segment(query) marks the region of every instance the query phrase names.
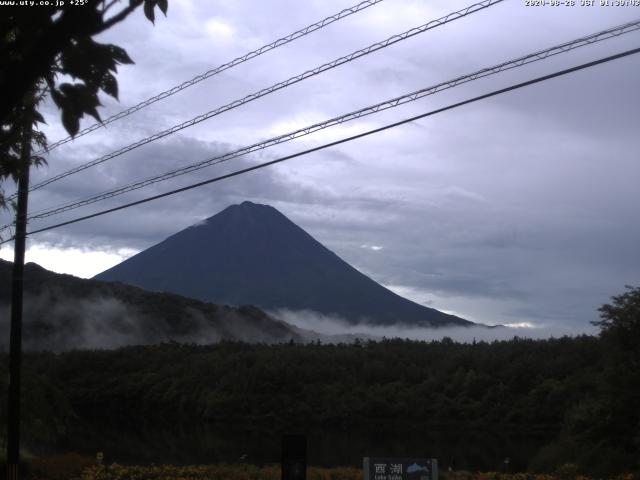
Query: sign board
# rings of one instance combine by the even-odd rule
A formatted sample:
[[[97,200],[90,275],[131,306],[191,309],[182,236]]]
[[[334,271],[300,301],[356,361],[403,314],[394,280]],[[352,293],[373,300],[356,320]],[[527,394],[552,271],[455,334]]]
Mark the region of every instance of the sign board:
[[[363,462],[364,480],[437,480],[438,476],[437,459],[392,458],[379,458],[365,457]]]

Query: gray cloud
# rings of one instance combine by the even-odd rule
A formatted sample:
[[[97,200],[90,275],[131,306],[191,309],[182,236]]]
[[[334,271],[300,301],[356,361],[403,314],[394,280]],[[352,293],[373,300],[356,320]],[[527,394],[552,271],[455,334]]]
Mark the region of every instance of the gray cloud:
[[[419,300],[485,323],[532,322],[586,332],[598,306],[640,277],[640,222],[635,221],[640,202],[637,121],[639,70],[633,57],[468,106],[368,138],[161,201],[39,235],[30,241],[111,251],[123,248],[143,249],[229,205],[246,199],[273,205],[346,260],[384,284],[411,289]],[[204,158],[435,83],[628,21],[637,16],[634,8],[530,8],[519,2],[504,2],[494,8],[417,37],[274,94],[134,152],[33,195],[32,209],[43,208]],[[105,99],[105,116],[355,2],[276,2],[263,3],[183,1],[172,4],[169,16],[152,27],[140,15],[104,35],[104,40],[124,45],[138,64],[120,69],[121,104]],[[49,169],[36,173],[36,179],[65,169],[378,40],[465,6],[466,2],[432,2],[388,0],[368,10],[214,78],[54,152]],[[415,103],[240,160],[101,204],[101,208],[184,185],[228,170],[314,146],[495,89],[635,46],[640,35],[636,33],[468,84]],[[48,133],[51,139],[63,136],[54,107],[48,106]],[[362,244],[385,246],[379,251],[361,248]]]

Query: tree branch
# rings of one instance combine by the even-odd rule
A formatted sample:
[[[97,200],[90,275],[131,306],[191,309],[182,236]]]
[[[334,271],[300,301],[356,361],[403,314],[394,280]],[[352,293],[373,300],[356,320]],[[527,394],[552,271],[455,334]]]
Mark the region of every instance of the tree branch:
[[[113,6],[121,0],[113,0],[107,4],[103,7],[102,13],[103,15]],[[106,3],[106,1],[102,2],[105,3]]]
[[[102,32],[106,30],[112,26],[122,21],[131,13],[143,3],[143,0],[137,0],[125,8],[120,12],[107,20],[105,21],[103,18],[103,24],[101,28],[93,33],[94,35]]]

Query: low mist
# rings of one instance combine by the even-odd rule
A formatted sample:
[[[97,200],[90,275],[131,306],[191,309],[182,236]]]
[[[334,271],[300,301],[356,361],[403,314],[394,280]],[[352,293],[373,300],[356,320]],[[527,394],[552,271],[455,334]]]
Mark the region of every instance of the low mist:
[[[356,339],[367,340],[379,340],[383,338],[398,338],[425,341],[442,340],[445,336],[457,342],[466,343],[477,341],[510,340],[514,337],[536,339],[578,335],[577,331],[564,327],[536,326],[525,324],[495,327],[491,328],[482,326],[472,327],[452,327],[426,328],[400,324],[384,326],[362,323],[354,325],[337,316],[330,316],[307,310],[297,311],[283,309],[269,312],[271,315],[288,323],[300,329],[301,335],[308,341],[314,341],[319,340],[326,343],[347,343],[352,342]]]
[[[65,295],[55,289],[48,289],[38,294],[27,294],[25,298],[23,336],[23,349],[30,351],[46,350],[55,352],[90,349],[113,349],[130,345],[145,345],[173,341],[183,343],[210,344],[225,340],[273,344],[293,340],[297,342],[352,343],[357,340],[380,340],[384,338],[398,338],[431,341],[448,337],[457,342],[509,340],[515,337],[537,339],[576,335],[575,331],[565,328],[522,325],[491,328],[483,327],[462,327],[426,328],[400,324],[385,326],[362,323],[354,325],[337,316],[330,316],[307,310],[300,311],[280,310],[269,312],[272,318],[256,316],[257,309],[249,310],[221,307],[212,315],[191,307],[184,308],[176,315],[151,314],[118,298],[102,295],[83,297]],[[0,308],[0,316],[8,320],[0,323],[0,351],[8,350],[10,307],[4,303]]]
[[[23,328],[23,348],[28,351],[62,351],[92,349],[113,349],[130,345],[145,345],[173,341],[183,343],[210,344],[225,340],[243,341],[253,343],[277,343],[299,338],[288,326],[280,322],[255,318],[231,308],[220,307],[213,316],[195,308],[186,308],[177,315],[146,314],[117,298],[105,296],[91,296],[87,298],[66,295],[54,289],[48,289],[38,294],[26,294],[24,301]],[[10,307],[6,304],[0,304],[0,317],[7,320],[0,323],[0,351],[8,351]]]

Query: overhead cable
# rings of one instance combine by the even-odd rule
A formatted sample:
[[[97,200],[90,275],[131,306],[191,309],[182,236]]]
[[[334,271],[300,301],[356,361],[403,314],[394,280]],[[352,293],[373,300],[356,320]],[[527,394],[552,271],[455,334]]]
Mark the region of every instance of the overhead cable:
[[[79,222],[149,202],[233,177],[318,151],[384,131],[401,125],[415,121],[462,106],[505,93],[591,67],[635,54],[640,53],[640,48],[636,48],[613,55],[526,81],[485,94],[418,115],[374,129],[319,146],[246,168],[170,191],[116,207],[111,208],[56,224],[30,231],[27,235],[31,235]],[[14,239],[10,238],[0,243],[0,245]]]
[[[484,9],[501,2],[505,0],[483,0],[458,11],[450,13],[443,17],[398,34],[342,57],[253,93],[184,122],[150,136],[72,169],[30,186],[30,191],[36,190],[54,182],[119,156],[144,145],[172,134],[252,101],[339,66],[371,53],[430,30]]]
[[[372,6],[384,0],[366,0],[354,6],[345,9],[322,20],[303,28],[232,60],[158,94],[113,115],[80,131],[74,136],[69,136],[52,144],[36,153],[41,154],[52,150],[60,146],[140,110],[159,101],[169,97],[202,81],[238,65],[323,28],[335,22]]]
[[[514,59],[462,76],[394,98],[278,136],[220,155],[148,178],[85,198],[34,213],[29,216],[29,220],[44,218],[143,188],[150,185],[214,165],[313,133],[323,129],[351,121],[378,112],[399,106],[462,84],[535,62],[588,45],[635,31],[640,30],[640,19],[624,24]]]

